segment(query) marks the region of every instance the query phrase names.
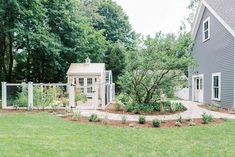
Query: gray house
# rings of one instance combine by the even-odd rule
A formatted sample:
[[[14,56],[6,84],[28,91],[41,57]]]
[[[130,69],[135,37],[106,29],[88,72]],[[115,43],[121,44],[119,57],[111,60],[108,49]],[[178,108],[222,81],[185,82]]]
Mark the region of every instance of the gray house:
[[[193,56],[197,61],[197,65],[189,68],[189,94],[190,100],[198,102],[211,104],[218,105],[225,108],[235,108],[235,40],[235,0],[202,0],[198,8],[192,30],[192,35],[195,41],[195,44],[193,48]]]

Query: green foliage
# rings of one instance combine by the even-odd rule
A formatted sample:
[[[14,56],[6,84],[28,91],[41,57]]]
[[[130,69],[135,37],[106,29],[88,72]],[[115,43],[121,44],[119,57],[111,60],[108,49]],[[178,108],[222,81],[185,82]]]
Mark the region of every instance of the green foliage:
[[[213,118],[212,115],[209,115],[205,113],[204,112],[201,116],[202,118],[202,122],[203,124],[207,124],[211,122],[212,122]]]
[[[144,124],[146,120],[145,121],[145,116],[141,115],[139,117],[139,124]]]
[[[28,107],[28,86],[27,85],[23,85],[22,88],[21,92],[18,93],[18,101],[17,102],[19,103],[19,107]]]
[[[153,119],[152,122],[153,126],[156,127],[160,127],[161,125],[161,120],[157,119]]]
[[[79,101],[86,102],[87,101],[87,97],[83,94],[77,94],[79,95],[75,95],[75,101]]]
[[[125,106],[125,110],[128,112],[133,112],[137,114],[139,114],[141,112],[145,112],[149,113],[154,112],[159,112],[160,110],[160,102],[157,102],[153,103],[144,104],[134,103],[129,103],[126,105]],[[186,109],[183,105],[182,103],[173,103],[175,102],[171,103],[170,101],[165,101],[167,102],[163,102],[164,110],[164,111],[169,112],[171,111],[172,112],[184,111]]]
[[[196,124],[192,118],[190,118],[189,122],[189,126],[195,126]]]
[[[72,120],[77,121],[80,119],[81,115],[82,114],[78,111],[74,111],[72,116]]]
[[[180,115],[178,115],[176,121],[177,122],[182,123],[182,116]]]
[[[123,105],[121,103],[117,102],[114,104],[114,107],[115,111],[120,111],[121,110]]]
[[[125,106],[129,101],[129,96],[128,95],[124,93],[121,93],[116,96],[116,101],[123,103]]]
[[[169,88],[166,87],[171,87],[170,91],[175,84],[182,84],[177,80],[181,80],[182,76],[186,73],[189,65],[193,65],[194,61],[191,55],[192,41],[190,34],[183,34],[178,37],[168,34],[169,35],[164,35],[160,33],[157,33],[154,39],[149,37],[141,43],[137,50],[127,53],[126,54],[126,67],[121,77],[119,77],[119,84],[121,85],[123,92],[128,93],[134,102],[141,103],[146,103],[155,102],[159,100],[160,89],[164,89],[167,94]]]
[[[90,122],[97,122],[99,120],[97,115],[95,114],[91,114],[88,119]]]
[[[108,114],[106,113],[102,121],[102,122],[104,125],[108,125],[109,121],[108,116]]]

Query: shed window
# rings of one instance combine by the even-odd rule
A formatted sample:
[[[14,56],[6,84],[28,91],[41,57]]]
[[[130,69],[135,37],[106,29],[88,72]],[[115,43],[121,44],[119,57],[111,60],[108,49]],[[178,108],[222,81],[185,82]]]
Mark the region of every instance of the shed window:
[[[212,76],[212,100],[216,100],[220,101],[221,91],[221,73],[213,73]]]
[[[208,17],[203,23],[203,42],[204,42],[210,39],[210,17]]]

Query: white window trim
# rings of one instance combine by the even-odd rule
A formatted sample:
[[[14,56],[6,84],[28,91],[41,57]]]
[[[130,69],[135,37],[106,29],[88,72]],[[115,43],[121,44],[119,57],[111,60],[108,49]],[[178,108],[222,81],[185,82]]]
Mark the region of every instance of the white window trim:
[[[210,39],[210,17],[209,17],[203,21],[203,32],[202,30],[203,36],[203,42],[205,42]],[[206,32],[204,28],[204,26],[207,21],[208,23],[208,37],[209,38],[205,39],[205,32]]]
[[[219,72],[217,73],[212,73],[212,77],[211,90],[211,96],[212,100],[219,101],[221,101],[221,73]],[[214,76],[218,76],[219,78],[219,89],[218,87],[219,91],[218,98],[215,98],[214,95]]]

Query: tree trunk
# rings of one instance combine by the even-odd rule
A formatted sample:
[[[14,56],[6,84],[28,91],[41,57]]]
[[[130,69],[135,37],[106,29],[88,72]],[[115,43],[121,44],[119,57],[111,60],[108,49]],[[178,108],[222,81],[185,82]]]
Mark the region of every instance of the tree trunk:
[[[8,70],[7,81],[10,82],[12,81],[12,77],[13,65],[14,58],[13,53],[13,37],[12,33],[8,33],[9,41],[9,65]]]

